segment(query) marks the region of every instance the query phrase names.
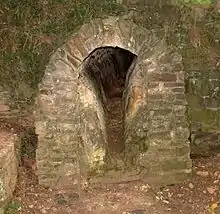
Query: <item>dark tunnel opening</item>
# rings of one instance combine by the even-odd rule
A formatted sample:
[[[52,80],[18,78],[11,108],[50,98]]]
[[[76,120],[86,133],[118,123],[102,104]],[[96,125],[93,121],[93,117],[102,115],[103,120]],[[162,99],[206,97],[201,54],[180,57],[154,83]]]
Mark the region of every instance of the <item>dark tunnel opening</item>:
[[[108,136],[108,148],[111,153],[120,153],[124,150],[123,129],[123,124],[124,110],[122,104],[122,98],[123,92],[125,88],[125,84],[127,72],[132,62],[136,57],[136,55],[127,50],[117,47],[106,46],[98,48],[92,51],[85,60],[86,61],[85,66],[86,73],[92,81],[95,87],[99,93],[99,97],[102,101],[105,112],[107,136]]]

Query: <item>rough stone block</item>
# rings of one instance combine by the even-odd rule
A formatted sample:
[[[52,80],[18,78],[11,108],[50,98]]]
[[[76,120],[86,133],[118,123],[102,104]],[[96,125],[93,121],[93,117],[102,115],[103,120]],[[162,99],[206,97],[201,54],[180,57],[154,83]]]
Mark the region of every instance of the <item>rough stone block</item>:
[[[193,123],[199,122],[202,126],[201,129],[205,131],[215,131],[219,130],[220,126],[220,110],[206,109],[189,109],[189,114],[190,118]]]
[[[192,155],[203,155],[207,156],[213,154],[213,147],[216,151],[218,150],[219,140],[215,140],[211,141],[212,137],[219,136],[220,120],[219,121],[220,116],[219,107],[220,103],[219,99],[220,95],[220,91],[219,84],[220,86],[219,75],[219,70],[211,70],[203,72],[200,70],[195,69],[191,69],[187,74],[186,82],[186,96],[188,103],[188,116],[191,129],[191,145]]]
[[[209,156],[214,154],[219,153],[220,149],[220,134],[218,131],[214,132],[204,132],[206,131],[196,130],[198,131],[193,131],[191,135],[191,155],[196,156]]]
[[[19,156],[17,148],[20,146],[18,146],[19,142],[18,139],[16,135],[8,132],[1,131],[0,134],[0,210],[5,208],[10,200],[15,189],[17,179],[18,171],[18,166]]]

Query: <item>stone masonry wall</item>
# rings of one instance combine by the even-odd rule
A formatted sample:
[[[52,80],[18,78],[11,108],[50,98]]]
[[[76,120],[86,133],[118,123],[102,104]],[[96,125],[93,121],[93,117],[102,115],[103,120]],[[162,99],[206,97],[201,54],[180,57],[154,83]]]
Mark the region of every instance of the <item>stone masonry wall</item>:
[[[85,25],[64,44],[51,58],[46,70],[45,75],[39,87],[39,94],[37,98],[35,116],[36,133],[38,134],[37,163],[39,183],[53,188],[66,187],[79,187],[85,179],[94,175],[106,176],[106,165],[108,157],[107,139],[105,127],[105,118],[103,107],[98,99],[98,93],[89,80],[83,74],[83,61],[96,47],[115,46],[129,50],[138,56],[127,78],[127,88],[124,94],[125,116],[124,126],[125,130],[125,157],[128,168],[121,174],[125,174],[129,167],[142,169],[143,178],[146,179],[150,176],[160,179],[163,174],[164,183],[177,182],[191,173],[191,161],[189,157],[189,147],[187,139],[189,135],[184,115],[185,111],[185,100],[183,86],[184,74],[181,65],[181,59],[179,55],[172,52],[163,42],[159,42],[152,32],[137,26],[131,22],[118,17],[110,17],[103,20],[94,20],[90,23]],[[168,132],[160,134],[162,127],[154,128],[157,121],[156,117],[162,115],[160,124],[166,126]],[[153,129],[163,137],[157,141],[153,139]],[[176,120],[176,126],[170,128],[169,124],[173,124]],[[156,111],[159,104],[162,110]],[[155,162],[157,158],[159,165],[155,166]],[[161,105],[165,100],[166,104]],[[172,174],[173,179],[169,179]]]
[[[10,115],[10,106],[9,108],[10,102],[9,92],[2,87],[0,87],[0,119],[4,119]]]
[[[215,152],[219,151],[220,147],[220,75],[219,70],[214,70],[206,71],[202,72],[201,70],[191,70],[187,71],[186,86],[187,99],[189,107],[188,110],[188,114],[190,123],[191,135],[191,149],[192,155],[204,155],[204,156],[213,154]]]
[[[75,34],[52,56],[48,65],[42,82],[39,87],[35,116],[36,120],[36,131],[39,136],[39,143],[37,151],[37,161],[39,181],[42,185],[54,187],[78,187],[79,182],[85,182],[82,178],[92,174],[98,174],[103,175],[106,171],[106,163],[108,156],[105,125],[105,117],[102,106],[97,97],[97,93],[89,81],[82,74],[83,68],[81,64],[86,56],[94,49],[101,46],[118,46],[126,49],[139,56],[130,69],[130,76],[127,81],[127,88],[124,94],[125,121],[124,126],[126,163],[128,168],[136,169],[142,172],[142,178],[146,180],[153,180],[162,183],[176,183],[191,174],[191,165],[188,136],[191,140],[191,154],[196,155],[209,155],[219,150],[220,136],[220,119],[219,100],[220,94],[219,89],[220,81],[219,70],[213,70],[204,72],[198,71],[187,71],[185,77],[181,62],[181,58],[172,47],[167,48],[165,44],[153,36],[150,31],[142,28],[123,18],[110,17],[104,20],[94,20],[84,26]],[[17,165],[12,144],[10,140],[14,139],[11,134],[3,132],[4,141],[0,152],[1,162],[1,168],[0,179],[4,180],[0,186],[0,198],[5,205],[15,186]],[[26,120],[23,120],[22,112],[16,108],[8,91],[0,87],[0,120],[27,124]],[[144,1],[122,1],[122,3],[133,5],[137,4],[144,5]],[[185,85],[188,108],[188,124],[186,117]],[[24,114],[30,116],[24,110]]]
[[[146,175],[149,179],[151,175],[155,183],[155,177],[161,183],[174,183],[186,179],[191,173],[192,163],[190,157],[190,151],[188,138],[190,133],[189,132],[186,114],[186,107],[187,103],[185,97],[185,88],[184,79],[185,73],[183,69],[181,54],[180,56],[173,46],[168,48],[163,47],[161,50],[155,50],[155,52],[148,60],[148,100],[149,120],[150,126],[148,134],[148,138],[149,146],[148,151],[139,156],[140,160],[142,166],[148,166],[148,171]]]
[[[42,82],[39,88],[39,94],[37,101],[35,116],[36,120],[36,132],[38,136],[37,162],[38,174],[40,184],[56,187],[67,185],[71,186],[78,185],[80,176],[88,173],[101,172],[105,164],[106,154],[106,134],[103,109],[89,80],[83,76],[81,67],[79,68],[80,63],[97,47],[106,46],[121,46],[132,51],[139,46],[139,42],[132,44],[129,37],[134,28],[130,23],[118,23],[118,19],[109,18],[105,20],[95,20],[89,24],[85,25],[62,47],[53,55],[47,68]],[[68,174],[65,165],[69,166]],[[59,178],[63,175],[63,179]]]
[[[80,139],[77,138],[79,119],[76,111],[78,98],[77,91],[78,86],[76,81],[77,75],[71,74],[71,67],[62,60],[64,52],[60,49],[51,59],[52,63],[50,62],[46,70],[43,82],[39,88],[39,95],[37,99],[37,110],[35,113],[36,122],[35,120],[36,131],[38,138],[38,147],[36,153],[36,157],[38,172],[39,183],[42,185],[48,185],[59,188],[61,186],[69,186],[69,182],[73,187],[78,184],[79,170],[78,159],[81,155],[78,152],[80,145]],[[50,75],[52,71],[57,71],[55,75]]]
[[[163,41],[154,44],[149,52],[144,53],[137,62],[130,80],[130,85],[128,89],[130,92],[127,97],[134,99],[128,104],[129,108],[127,111],[128,115],[125,122],[126,144],[127,154],[132,156],[130,161],[142,168],[142,173],[145,180],[167,184],[168,183],[174,183],[186,179],[191,173],[191,169],[192,165],[190,157],[190,151],[188,138],[189,134],[186,112],[186,103],[185,94],[184,73],[181,55],[177,53],[174,47],[167,48]],[[138,154],[135,159],[134,154]]]
[[[20,146],[19,145],[19,141],[16,135],[15,134],[4,131],[1,130],[0,135],[0,213],[4,213],[3,211],[6,207],[11,198],[13,193],[15,189],[17,178],[18,172],[19,154],[19,150]]]

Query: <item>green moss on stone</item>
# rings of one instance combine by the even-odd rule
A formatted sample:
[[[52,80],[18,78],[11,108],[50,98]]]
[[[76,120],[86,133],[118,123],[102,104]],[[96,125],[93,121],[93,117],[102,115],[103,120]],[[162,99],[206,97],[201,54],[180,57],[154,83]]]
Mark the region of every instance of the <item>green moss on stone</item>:
[[[201,108],[202,106],[202,100],[203,102],[202,98],[199,97],[195,95],[189,94],[187,94],[186,97],[188,104],[190,107],[190,108],[194,109],[197,108]]]
[[[209,108],[213,108],[214,110],[214,108],[218,109],[220,105],[220,99],[209,98],[205,98],[204,100],[203,98],[203,106]]]
[[[212,90],[212,86],[213,87],[208,78],[198,78],[194,79],[188,79],[186,82],[186,92],[192,95],[203,96],[211,96],[213,88]]]
[[[21,205],[20,202],[16,201],[12,201],[11,204],[10,202],[6,208],[6,210],[5,214],[19,214],[21,209]],[[1,211],[0,213],[1,214]]]
[[[207,79],[197,79],[196,84],[197,91],[198,91],[201,96],[209,96],[210,94],[209,79],[205,78]]]
[[[177,159],[177,158],[164,161],[161,165],[161,167],[164,171],[179,170],[187,169],[191,168],[191,163],[190,158],[186,157],[186,159],[184,156],[184,159]]]
[[[191,123],[196,123],[198,122],[202,124],[202,129],[205,131],[219,130],[220,128],[220,110],[217,111],[208,109],[199,109],[201,110],[195,109],[189,109],[189,116]]]
[[[196,5],[194,4],[199,5],[209,5],[214,1],[212,0],[180,0],[182,1],[178,0],[178,1],[176,0],[175,3],[175,4],[180,6],[185,5],[189,6],[192,5]]]
[[[98,174],[103,172],[104,167],[105,165],[105,161],[104,161],[106,153],[105,149],[101,148],[96,149],[98,150],[93,151],[90,155],[88,162],[90,171],[92,172],[90,173],[96,173],[94,174],[98,173]]]

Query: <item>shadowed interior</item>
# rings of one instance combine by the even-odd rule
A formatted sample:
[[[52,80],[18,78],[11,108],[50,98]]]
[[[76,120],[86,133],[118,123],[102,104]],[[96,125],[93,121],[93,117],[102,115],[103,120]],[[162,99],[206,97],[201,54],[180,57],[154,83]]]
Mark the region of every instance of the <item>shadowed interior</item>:
[[[105,110],[106,116],[106,124],[108,139],[108,148],[111,152],[115,153],[120,153],[124,150],[123,133],[123,114],[122,97],[125,86],[126,75],[129,68],[136,55],[127,50],[117,47],[109,47],[102,47],[98,48],[91,52],[85,60],[85,69],[87,74],[92,81],[99,94],[100,99],[102,100],[103,106]]]

